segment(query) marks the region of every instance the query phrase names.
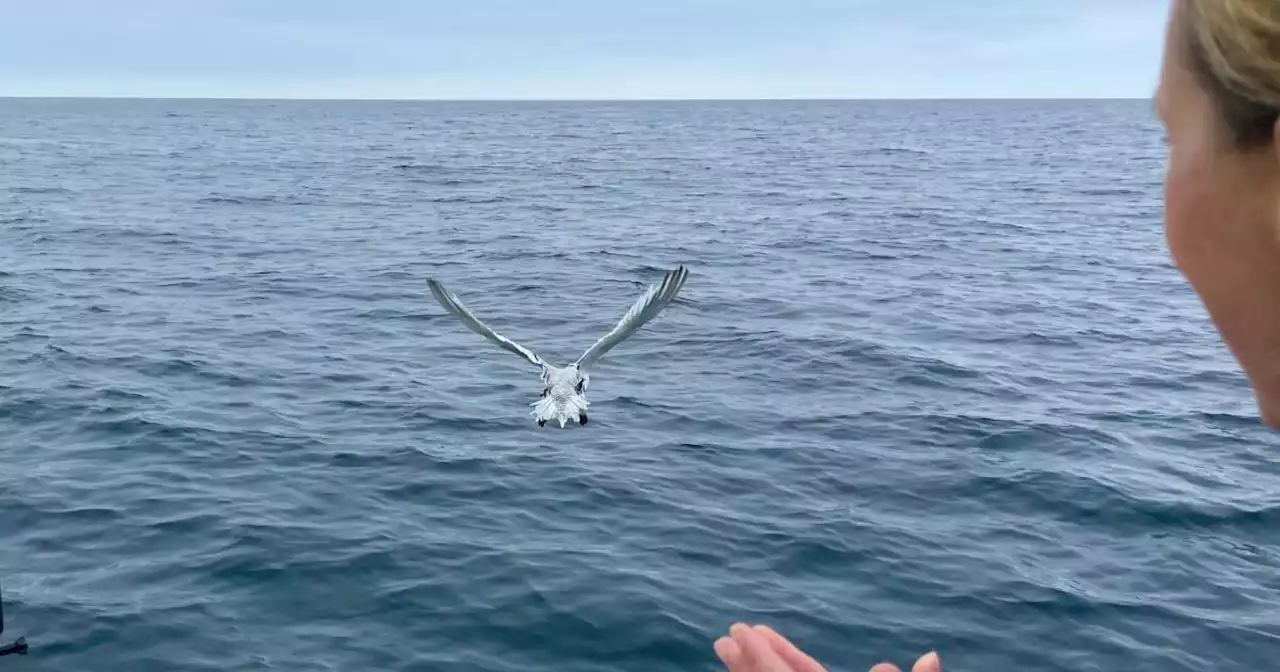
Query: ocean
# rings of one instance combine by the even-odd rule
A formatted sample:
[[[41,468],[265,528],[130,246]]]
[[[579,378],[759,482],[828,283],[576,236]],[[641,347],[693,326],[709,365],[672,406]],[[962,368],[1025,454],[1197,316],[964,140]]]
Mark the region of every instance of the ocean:
[[[0,99],[0,575],[8,640],[26,636],[31,655],[0,658],[0,672],[272,670],[661,672],[722,670],[710,646],[735,620],[769,623],[833,669],[849,672],[938,650],[946,670],[1269,669],[1280,650],[1280,442],[1260,424],[1247,383],[1167,254],[1161,225],[1162,133],[1147,101],[874,101],[483,103]],[[425,279],[436,276],[498,330],[556,363],[567,363],[612,326],[647,285],[679,263],[692,271],[681,297],[592,371],[589,425],[537,428],[529,412],[541,389],[537,368],[468,331],[430,298]]]

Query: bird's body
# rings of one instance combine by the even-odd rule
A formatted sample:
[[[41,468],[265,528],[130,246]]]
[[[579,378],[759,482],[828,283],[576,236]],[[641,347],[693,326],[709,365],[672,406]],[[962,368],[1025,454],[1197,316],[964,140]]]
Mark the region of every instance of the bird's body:
[[[428,284],[435,299],[466,326],[502,348],[520,356],[540,368],[544,387],[541,397],[531,404],[534,408],[532,414],[540,427],[549,421],[557,421],[561,427],[573,419],[581,425],[588,422],[587,409],[589,405],[585,395],[589,382],[589,368],[609,350],[628,337],[653,318],[678,294],[688,276],[688,270],[681,266],[666,273],[661,281],[650,286],[611,330],[597,341],[574,362],[563,367],[551,366],[530,350],[497,333],[479,319],[455,296],[434,279],[428,279]]]
[[[533,414],[541,427],[549,419],[557,419],[562,428],[570,418],[584,425],[587,421],[587,410],[589,403],[585,397],[589,376],[575,364],[560,368],[547,366],[543,370],[544,390],[540,399],[531,404],[534,408]]]

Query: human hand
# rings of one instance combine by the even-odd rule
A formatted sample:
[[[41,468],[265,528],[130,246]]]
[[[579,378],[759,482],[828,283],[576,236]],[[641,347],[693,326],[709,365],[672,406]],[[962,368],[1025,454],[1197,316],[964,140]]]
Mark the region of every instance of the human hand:
[[[816,660],[801,651],[787,639],[767,626],[749,626],[736,622],[730,629],[729,636],[718,638],[714,644],[715,651],[730,672],[828,672]],[[941,672],[940,659],[936,653],[930,652],[919,658],[911,668],[911,672]],[[879,663],[871,668],[870,672],[901,672],[900,668],[890,663]]]

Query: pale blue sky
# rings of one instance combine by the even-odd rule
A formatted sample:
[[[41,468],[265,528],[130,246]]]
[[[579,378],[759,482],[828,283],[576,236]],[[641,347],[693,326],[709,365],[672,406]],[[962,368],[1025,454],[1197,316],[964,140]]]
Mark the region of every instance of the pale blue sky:
[[[713,98],[1148,97],[1155,85],[1168,0],[9,0],[0,16],[0,95],[407,98]]]

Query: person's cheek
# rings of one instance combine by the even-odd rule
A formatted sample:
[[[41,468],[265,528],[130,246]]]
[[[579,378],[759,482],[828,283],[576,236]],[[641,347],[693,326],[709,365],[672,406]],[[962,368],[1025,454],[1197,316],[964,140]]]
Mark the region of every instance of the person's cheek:
[[[1164,185],[1164,229],[1169,252],[1174,263],[1193,285],[1204,279],[1206,269],[1213,264],[1207,255],[1212,252],[1213,238],[1212,196],[1193,156],[1174,148],[1169,153]]]
[[[1274,262],[1280,255],[1274,239],[1263,236],[1253,223],[1266,218],[1249,194],[1233,192],[1231,182],[1221,178],[1227,171],[1215,170],[1212,157],[1171,151],[1165,182],[1165,232],[1170,254],[1176,266],[1199,296],[1217,330],[1250,381],[1264,423],[1280,430],[1280,310],[1280,271]]]

